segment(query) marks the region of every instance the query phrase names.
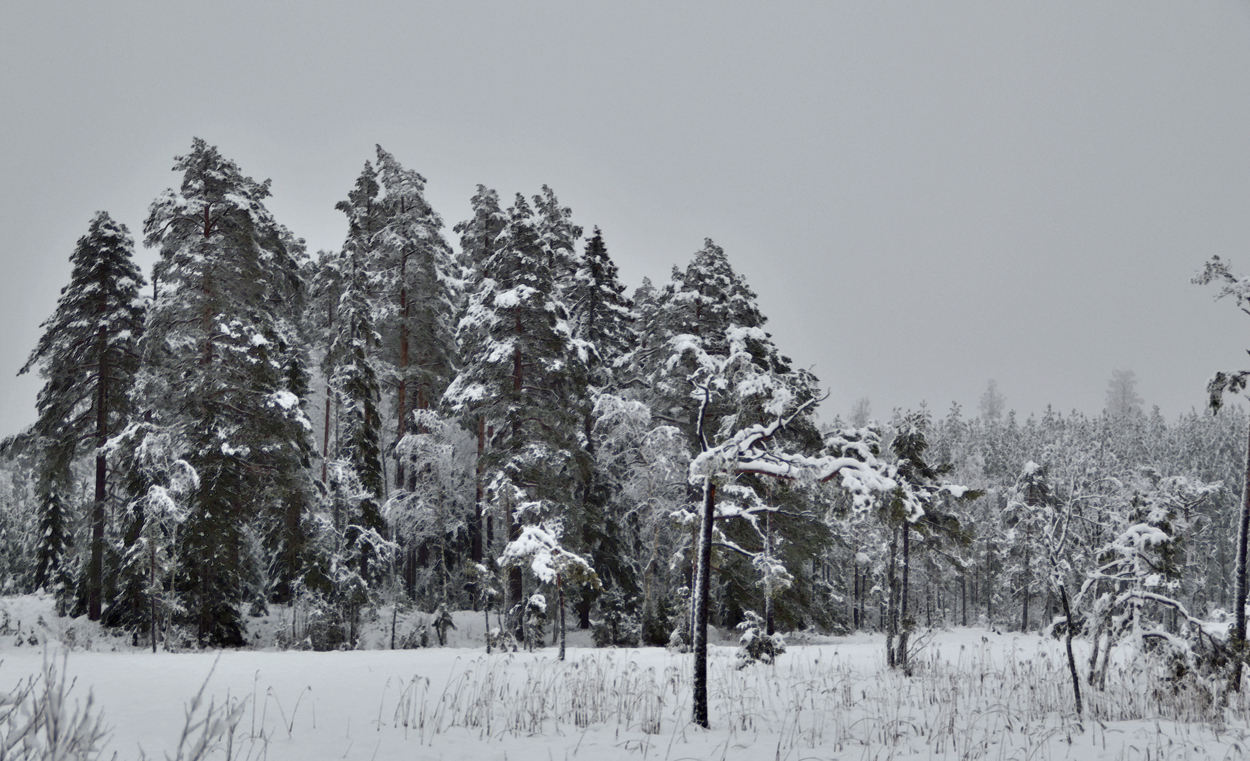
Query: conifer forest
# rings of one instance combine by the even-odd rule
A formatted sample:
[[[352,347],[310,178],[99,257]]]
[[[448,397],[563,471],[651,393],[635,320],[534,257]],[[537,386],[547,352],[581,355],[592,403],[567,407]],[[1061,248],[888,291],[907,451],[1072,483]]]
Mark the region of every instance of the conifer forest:
[[[1191,411],[1169,420],[1140,397],[1132,371],[1115,372],[1098,416],[1056,410],[1020,417],[991,380],[976,409],[823,409],[820,380],[790,360],[730,252],[707,238],[685,263],[627,290],[611,256],[612,241],[544,186],[510,196],[479,184],[468,220],[446,221],[425,201],[426,178],[379,146],[329,215],[343,214],[349,231],[340,249],[313,251],[267,209],[270,187],[197,138],[174,162],[174,186],[156,194],[137,232],[99,211],[69,253],[73,273],[21,371],[41,378],[36,423],[0,444],[0,582],[6,595],[45,594],[65,619],[85,617],[135,648],[167,651],[249,647],[255,621],[283,613],[275,647],[315,651],[361,649],[367,622],[390,617],[390,648],[440,645],[457,621],[482,621],[477,649],[508,652],[558,647],[561,661],[570,635],[601,648],[664,648],[692,655],[693,723],[709,727],[708,631],[738,630],[745,662],[781,663],[789,637],[880,635],[887,670],[911,676],[933,631],[969,628],[1050,638],[1062,647],[1065,710],[1080,716],[1126,649],[1153,664],[1156,684],[1200,680],[1219,696],[1241,691],[1246,650],[1246,562],[1250,515],[1245,374],[1214,366]],[[1218,258],[1195,258],[1193,285],[1227,301],[1229,321],[1250,305],[1250,282]],[[415,611],[427,615],[428,630],[397,638],[394,621]],[[150,273],[133,261],[137,244],[158,252]]]

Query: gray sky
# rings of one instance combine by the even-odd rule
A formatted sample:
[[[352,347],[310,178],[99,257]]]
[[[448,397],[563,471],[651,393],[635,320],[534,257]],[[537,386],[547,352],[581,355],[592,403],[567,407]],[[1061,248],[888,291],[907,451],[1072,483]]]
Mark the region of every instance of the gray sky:
[[[1213,253],[1250,275],[1250,2],[830,2],[491,3],[167,2],[52,3],[9,1],[0,35],[0,436],[33,422],[38,377],[16,377],[69,275],[68,257],[96,209],[108,210],[139,238],[148,203],[177,180],[171,162],[199,135],[257,179],[273,178],[272,212],[315,250],[340,246],[347,227],[335,209],[377,143],[428,178],[428,198],[449,226],[466,216],[476,183],[496,188],[505,200],[549,184],[587,230],[598,224],[631,290],[645,275],[660,282],[712,237],[756,289],[778,346],[828,386],[827,419],[868,396],[875,416],[925,401],[940,414],[955,400],[971,415],[990,378],[1017,412],[1100,410],[1113,369],[1134,369],[1140,395],[1170,418],[1203,402],[1205,382],[1215,370],[1250,367],[1250,318],[1189,281]],[[139,252],[146,272],[154,254]]]

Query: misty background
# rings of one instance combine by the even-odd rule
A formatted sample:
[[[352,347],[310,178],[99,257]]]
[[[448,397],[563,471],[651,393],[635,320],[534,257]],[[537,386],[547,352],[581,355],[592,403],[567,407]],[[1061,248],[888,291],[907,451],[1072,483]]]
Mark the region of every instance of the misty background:
[[[1139,395],[1170,418],[1205,402],[1205,383],[1216,370],[1250,368],[1250,318],[1190,280],[1212,254],[1250,275],[1250,2],[1134,2],[773,3],[395,3],[227,2],[186,6],[152,2],[6,3],[0,45],[0,437],[33,423],[38,376],[17,376],[69,276],[68,256],[96,210],[107,210],[140,240],[148,203],[178,178],[169,168],[199,135],[256,179],[273,178],[270,211],[315,251],[342,245],[347,223],[333,205],[345,197],[376,142],[428,178],[427,198],[449,227],[469,215],[469,199],[478,183],[497,189],[505,202],[549,184],[587,232],[597,224],[630,289],[646,277],[662,282],[711,236],[755,289],[778,346],[830,390],[821,416],[846,415],[866,396],[876,417],[925,402],[938,414],[956,401],[971,415],[991,379],[1011,410],[1099,412],[1115,370],[1134,370]],[[139,261],[148,272],[155,252],[140,249]]]

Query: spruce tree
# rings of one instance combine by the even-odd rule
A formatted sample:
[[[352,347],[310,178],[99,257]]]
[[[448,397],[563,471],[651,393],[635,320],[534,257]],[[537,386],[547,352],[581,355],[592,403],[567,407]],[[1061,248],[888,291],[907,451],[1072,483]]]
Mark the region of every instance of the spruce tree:
[[[583,407],[583,434],[588,454],[595,458],[594,412],[602,395],[618,390],[615,363],[633,347],[635,314],[619,280],[617,267],[609,256],[601,231],[596,227],[581,256],[575,261],[577,268],[565,289],[573,335],[587,362],[586,402]],[[566,537],[582,552],[588,553],[600,579],[630,598],[638,591],[638,581],[627,568],[625,510],[609,510],[609,503],[621,485],[596,456],[594,469],[582,488],[579,527],[567,527]],[[583,594],[575,602],[581,628],[589,628],[592,599]]]
[[[453,228],[460,236],[460,252],[457,262],[457,270],[462,286],[456,306],[458,316],[465,312],[472,294],[481,288],[486,264],[495,254],[507,224],[507,216],[501,208],[498,193],[479,184],[471,201],[473,217],[459,223]],[[470,528],[470,558],[473,563],[481,563],[493,542],[493,520],[486,512],[484,493],[484,481],[486,434],[485,416],[480,413],[466,415],[461,411],[463,425],[477,438],[477,457],[475,480],[474,512]],[[464,357],[464,342],[473,339],[474,332],[457,330],[457,351]]]
[[[624,294],[625,286],[619,282],[618,268],[609,255],[601,231],[595,226],[593,234],[588,240],[572,284],[566,291],[574,335],[587,347],[591,385],[601,390],[615,384],[615,363],[633,347],[636,316],[631,300]]]
[[[380,337],[375,331],[371,301],[371,280],[367,268],[368,258],[380,224],[377,200],[378,185],[372,168],[367,164],[349,198],[336,206],[348,216],[349,233],[335,269],[341,276],[340,292],[322,368],[337,404],[338,413],[335,427],[339,432],[334,458],[341,468],[349,468],[358,492],[352,500],[354,513],[346,517],[346,540],[355,553],[361,580],[369,581],[370,550],[356,541],[368,530],[383,532],[385,528],[381,517],[384,483],[381,442],[380,387],[376,355]]]
[[[99,211],[71,255],[72,273],[52,317],[43,323],[44,333],[19,375],[36,365],[47,382],[36,400],[39,417],[34,427],[45,446],[40,485],[42,535],[35,581],[41,587],[62,571],[62,558],[67,541],[64,511],[69,464],[88,442],[95,447],[95,487],[91,518],[91,544],[85,584],[88,617],[93,621],[101,618],[105,504],[107,496],[107,459],[103,447],[109,437],[127,423],[131,410],[128,393],[138,365],[137,343],[143,329],[143,308],[139,294],[145,280],[133,260],[134,243],[126,227]]]

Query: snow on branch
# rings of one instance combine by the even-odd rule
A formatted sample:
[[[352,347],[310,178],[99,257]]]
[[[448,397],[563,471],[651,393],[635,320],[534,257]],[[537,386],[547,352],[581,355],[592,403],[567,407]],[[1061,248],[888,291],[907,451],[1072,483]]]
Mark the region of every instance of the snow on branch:
[[[544,583],[554,583],[559,578],[587,581],[595,586],[597,578],[590,563],[584,558],[563,548],[559,541],[559,530],[549,524],[523,526],[520,535],[506,546],[499,562],[502,567],[524,566],[528,564],[536,576]]]

